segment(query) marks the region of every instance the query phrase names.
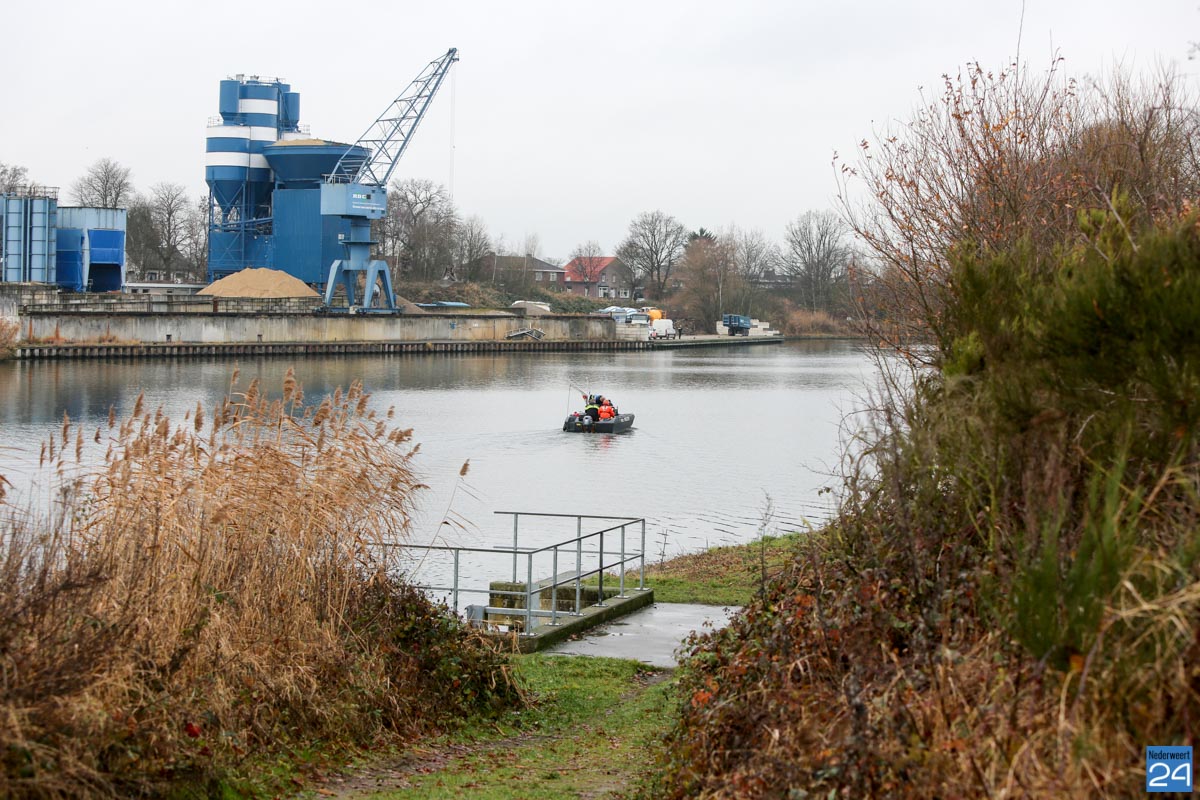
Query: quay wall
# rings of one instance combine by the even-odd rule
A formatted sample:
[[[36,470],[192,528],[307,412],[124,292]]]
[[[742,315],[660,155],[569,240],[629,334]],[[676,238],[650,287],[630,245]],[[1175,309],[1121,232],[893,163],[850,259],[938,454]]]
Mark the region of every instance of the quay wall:
[[[542,341],[609,341],[617,339],[616,323],[610,318],[579,316],[546,316],[522,318],[509,315],[484,315],[274,314],[97,312],[42,312],[26,309],[21,315],[20,346],[41,343],[184,343],[189,344],[296,343],[321,344],[360,342],[381,343],[442,341],[453,342],[505,341],[508,334],[527,328],[535,328],[543,333]]]

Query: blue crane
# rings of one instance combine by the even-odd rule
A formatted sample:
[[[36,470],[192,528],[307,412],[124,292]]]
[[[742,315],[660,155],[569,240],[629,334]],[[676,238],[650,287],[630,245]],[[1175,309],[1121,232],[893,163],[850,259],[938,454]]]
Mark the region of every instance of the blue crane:
[[[370,229],[371,220],[383,218],[387,209],[387,184],[415,131],[452,65],[458,60],[456,48],[451,48],[444,55],[430,63],[391,104],[343,156],[321,185],[320,206],[322,216],[336,216],[350,220],[350,230],[343,242],[347,257],[331,262],[326,283],[324,301],[329,307],[338,284],[344,287],[350,308],[355,308],[357,277],[365,273],[365,286],[362,307],[373,308],[377,286],[382,295],[379,299],[385,308],[395,310],[395,295],[385,261],[370,258],[372,244]]]

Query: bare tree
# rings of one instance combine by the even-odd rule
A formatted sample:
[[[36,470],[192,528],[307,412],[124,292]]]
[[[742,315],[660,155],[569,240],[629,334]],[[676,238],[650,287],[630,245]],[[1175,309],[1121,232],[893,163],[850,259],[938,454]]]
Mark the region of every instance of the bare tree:
[[[852,252],[847,240],[849,228],[833,211],[806,211],[786,226],[786,251],[782,260],[785,272],[797,281],[804,301],[811,311],[831,311],[838,291],[845,283]]]
[[[190,280],[201,281],[205,279],[207,270],[208,230],[208,198],[201,198],[191,202],[185,213],[184,220],[185,233],[182,240],[181,251]]]
[[[187,269],[187,260],[184,254],[191,246],[190,237],[194,235],[191,216],[195,211],[195,206],[188,197],[184,185],[160,181],[151,187],[148,203],[154,234],[152,248],[157,256],[158,264],[170,279],[177,273]]]
[[[737,307],[744,309],[744,313],[751,314],[756,312],[755,304],[762,290],[762,281],[766,271],[775,269],[780,260],[779,248],[760,230],[741,231],[735,227],[730,229],[727,237],[733,247],[735,268],[741,277],[741,296],[736,303]]]
[[[452,271],[454,260],[454,237],[458,223],[457,212],[444,186],[425,179],[408,179],[391,183],[389,188],[388,213],[376,228],[379,250],[392,267],[395,280],[399,280],[402,276],[425,280],[435,280]]]
[[[492,248],[491,240],[484,222],[479,216],[471,216],[459,223],[454,236],[454,262],[456,266],[456,277],[463,280],[476,281],[490,277],[484,272],[486,257]]]
[[[26,167],[15,165],[11,165],[0,162],[0,193],[12,193],[17,191],[28,184],[28,176]]]
[[[598,282],[603,271],[608,262],[598,242],[590,240],[572,249],[571,263],[582,282],[590,284]]]
[[[523,239],[522,250],[521,255],[531,256],[539,259],[541,255],[540,246],[540,236],[536,233],[526,233]]]
[[[987,253],[1025,238],[1037,254],[1045,254],[1077,233],[1080,209],[1107,207],[1118,190],[1131,198],[1145,217],[1180,211],[1200,190],[1200,162],[1195,145],[1200,125],[1193,98],[1184,95],[1178,75],[1166,71],[1140,87],[1119,73],[1108,82],[1081,86],[1061,73],[1058,58],[1040,75],[1016,63],[996,73],[972,63],[956,76],[944,76],[941,97],[924,101],[904,127],[882,133],[874,144],[863,140],[857,165],[841,165],[840,211],[876,266],[874,296],[890,303],[864,318],[887,320],[887,330],[878,327],[871,332],[919,361],[926,351],[908,347],[910,341],[938,335],[951,251],[959,247]],[[862,192],[850,191],[850,184],[861,184]]]
[[[631,270],[634,281],[643,281],[650,295],[660,300],[666,292],[674,267],[682,256],[688,241],[688,230],[673,217],[657,210],[638,215],[630,224],[627,236],[618,249],[618,256]]]
[[[104,208],[115,208],[124,207],[131,202],[133,194],[130,169],[109,158],[102,158],[89,167],[85,174],[74,183],[72,191],[75,199],[80,205]]]

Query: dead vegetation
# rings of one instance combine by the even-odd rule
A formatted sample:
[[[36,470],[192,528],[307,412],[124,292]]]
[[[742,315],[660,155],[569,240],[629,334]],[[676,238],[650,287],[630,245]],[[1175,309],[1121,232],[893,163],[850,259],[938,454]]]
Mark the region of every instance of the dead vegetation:
[[[217,780],[245,761],[285,747],[318,740],[348,746],[406,737],[517,697],[504,661],[401,580],[389,545],[405,538],[416,480],[410,469],[412,434],[373,410],[359,385],[307,407],[290,371],[281,396],[271,399],[255,382],[208,412],[199,406],[178,424],[139,405],[125,421],[111,416],[106,430],[83,431],[65,419],[60,432],[43,449],[43,461],[58,477],[57,505],[39,518],[7,508],[0,564],[0,741],[3,755],[0,794],[13,797],[63,797],[153,794],[173,783]],[[107,450],[98,467],[90,467],[84,452],[92,444]]]
[[[11,353],[19,340],[20,326],[19,321],[0,318],[0,358],[5,357]]]
[[[645,790],[655,798],[894,797],[1130,797],[1144,794],[1146,746],[1194,744],[1200,722],[1200,248],[1200,223],[1191,204],[1200,170],[1189,146],[1196,108],[1168,75],[1136,97],[1124,89],[1095,106],[1053,70],[1040,85],[1015,68],[993,75],[974,66],[958,81],[948,78],[942,103],[922,110],[906,134],[892,137],[861,168],[876,200],[857,219],[860,236],[879,258],[886,313],[869,320],[885,382],[847,467],[840,514],[726,630],[694,639],[681,679],[680,722],[667,740],[662,771]]]

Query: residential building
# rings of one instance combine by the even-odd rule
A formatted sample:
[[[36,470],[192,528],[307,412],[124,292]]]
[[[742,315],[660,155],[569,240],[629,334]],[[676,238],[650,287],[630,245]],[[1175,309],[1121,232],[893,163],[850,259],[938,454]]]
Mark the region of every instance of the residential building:
[[[631,280],[629,268],[617,257],[579,257],[564,265],[566,288],[574,294],[601,299],[634,299],[638,293]]]
[[[465,273],[476,276],[475,280],[516,284],[527,284],[553,291],[565,289],[565,269],[530,255],[500,255],[489,253],[481,258],[478,263],[473,263]]]

